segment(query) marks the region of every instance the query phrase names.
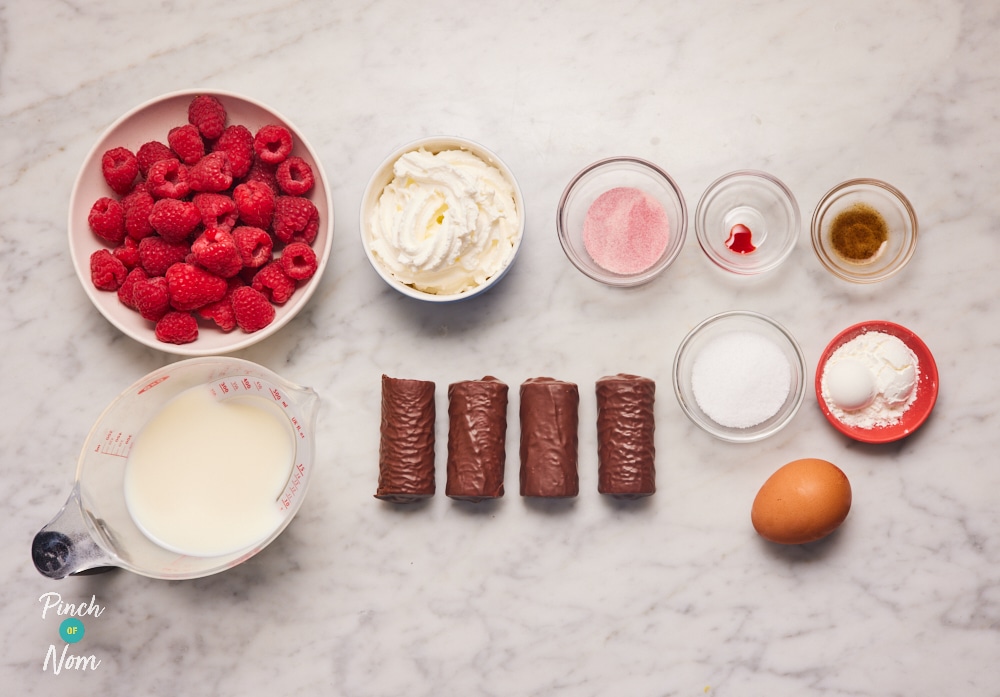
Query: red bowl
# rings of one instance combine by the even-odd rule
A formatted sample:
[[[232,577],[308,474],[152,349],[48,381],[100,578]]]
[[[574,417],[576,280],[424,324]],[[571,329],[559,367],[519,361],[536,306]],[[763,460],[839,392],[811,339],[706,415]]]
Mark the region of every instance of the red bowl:
[[[829,422],[841,433],[855,440],[866,443],[888,443],[904,438],[918,429],[929,416],[936,402],[939,386],[938,370],[932,354],[924,342],[915,333],[900,325],[886,321],[874,320],[853,325],[839,333],[828,345],[818,361],[815,378],[815,389],[819,407]],[[827,360],[842,345],[869,331],[876,331],[894,336],[902,341],[917,356],[919,371],[915,400],[895,424],[867,429],[847,425],[837,419],[830,411],[823,397],[821,380]]]

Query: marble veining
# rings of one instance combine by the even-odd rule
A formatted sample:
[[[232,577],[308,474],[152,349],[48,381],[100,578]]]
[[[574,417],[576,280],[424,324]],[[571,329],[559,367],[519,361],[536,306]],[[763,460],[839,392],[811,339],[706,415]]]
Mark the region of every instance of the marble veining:
[[[997,275],[1000,162],[996,134],[1000,93],[996,5],[956,0],[814,3],[516,2],[491,5],[382,2],[74,3],[0,3],[0,338],[5,416],[0,426],[3,525],[0,672],[7,693],[22,695],[595,695],[996,695],[1000,669],[1000,490],[997,383],[992,367],[1000,340]],[[69,198],[80,163],[107,125],[136,105],[165,92],[195,87],[233,90],[273,106],[306,133],[331,178],[336,218],[332,261],[308,308],[275,336],[238,354],[319,392],[318,467],[302,512],[280,538],[257,557],[221,575],[185,582],[154,581],[123,572],[48,581],[30,564],[29,542],[69,495],[80,446],[103,407],[136,378],[176,359],[121,336],[89,303],[71,266],[65,234]],[[686,421],[673,394],[669,369],[685,332],[708,315],[727,309],[754,309],[776,318],[799,339],[811,372],[826,343],[844,327],[870,318],[897,321],[921,335],[937,359],[942,392],[928,424],[906,440],[879,448],[846,441],[824,421],[811,390],[793,424],[771,439],[745,446],[716,442]],[[691,230],[678,260],[659,280],[632,290],[606,289],[581,275],[566,261],[555,235],[555,204],[573,173],[598,158],[628,154],[652,160],[676,178],[692,215],[701,192],[720,174],[745,167],[767,170],[791,187],[803,214],[800,242],[780,271],[760,279],[727,278],[704,258]],[[497,152],[517,175],[526,200],[526,237],[514,269],[486,296],[452,306],[424,306],[391,291],[368,265],[358,234],[358,208],[367,179],[386,155],[405,142],[435,133],[469,137]],[[840,181],[861,175],[889,180],[911,198],[921,223],[917,253],[902,275],[875,287],[851,287],[825,273],[811,250],[807,225],[819,197]],[[448,383],[489,374],[511,385],[505,498],[476,506],[444,497]],[[580,384],[580,497],[569,501],[529,501],[517,496],[517,386],[543,374]],[[381,373],[437,382],[438,495],[423,504],[402,508],[375,501]],[[656,379],[657,494],[626,504],[598,496],[594,381],[620,371]],[[854,486],[853,510],[838,533],[812,546],[779,548],[756,537],[748,515],[756,490],[776,467],[799,457],[825,457],[844,469]],[[59,593],[62,608],[99,604],[78,644],[63,643],[57,609],[42,615],[45,593]],[[100,663],[89,668],[43,666],[50,646]]]

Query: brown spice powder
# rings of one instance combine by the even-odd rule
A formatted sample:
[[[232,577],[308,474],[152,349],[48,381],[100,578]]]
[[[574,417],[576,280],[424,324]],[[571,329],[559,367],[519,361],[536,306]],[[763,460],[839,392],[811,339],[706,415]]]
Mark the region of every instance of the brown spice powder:
[[[881,250],[888,238],[888,226],[880,213],[872,207],[863,203],[856,203],[836,216],[831,225],[830,239],[835,252],[848,261],[863,262],[871,259]]]

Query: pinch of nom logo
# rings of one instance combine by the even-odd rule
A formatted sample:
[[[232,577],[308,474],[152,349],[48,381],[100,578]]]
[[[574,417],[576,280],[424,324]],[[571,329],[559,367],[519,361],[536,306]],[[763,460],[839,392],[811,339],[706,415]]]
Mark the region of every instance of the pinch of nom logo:
[[[42,668],[43,672],[52,671],[53,675],[59,675],[63,669],[79,671],[96,670],[102,662],[94,655],[78,655],[69,651],[70,647],[77,644],[84,638],[86,627],[82,618],[97,618],[104,612],[105,608],[96,603],[96,596],[92,596],[89,602],[73,603],[63,602],[61,595],[55,592],[41,594],[39,601],[42,605],[41,615],[43,620],[50,618],[65,618],[60,621],[58,630],[61,641],[65,643],[60,652],[55,644],[51,644],[46,653]]]

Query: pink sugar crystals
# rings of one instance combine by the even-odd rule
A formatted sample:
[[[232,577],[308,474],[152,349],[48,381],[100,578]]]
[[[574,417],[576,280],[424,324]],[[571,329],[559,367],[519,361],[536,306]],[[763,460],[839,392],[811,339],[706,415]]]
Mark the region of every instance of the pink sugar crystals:
[[[667,247],[670,230],[669,219],[663,207],[656,198],[640,189],[631,187],[616,187],[606,191],[595,200],[588,210],[583,224],[583,239],[584,247],[595,263],[607,271],[625,275],[641,273],[655,265]]]

